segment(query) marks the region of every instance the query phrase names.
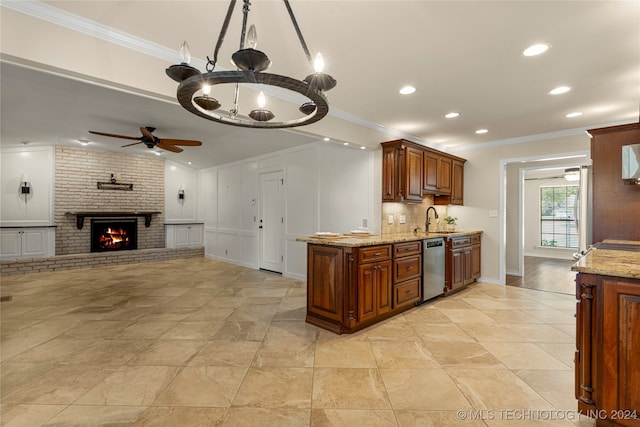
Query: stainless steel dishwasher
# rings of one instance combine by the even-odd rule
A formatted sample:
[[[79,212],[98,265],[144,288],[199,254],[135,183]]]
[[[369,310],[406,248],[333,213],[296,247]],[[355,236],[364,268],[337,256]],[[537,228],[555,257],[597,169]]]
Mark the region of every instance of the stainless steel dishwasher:
[[[422,300],[423,302],[443,294],[445,283],[445,247],[443,238],[431,238],[423,241],[423,277],[422,275],[423,291]]]

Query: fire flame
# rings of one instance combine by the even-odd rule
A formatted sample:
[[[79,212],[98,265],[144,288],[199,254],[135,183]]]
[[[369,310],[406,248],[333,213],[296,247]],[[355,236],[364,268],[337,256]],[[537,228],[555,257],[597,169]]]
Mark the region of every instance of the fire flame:
[[[99,237],[99,242],[102,248],[109,248],[125,246],[129,243],[129,237],[127,234],[126,230],[122,228],[114,229],[108,227],[104,234]]]

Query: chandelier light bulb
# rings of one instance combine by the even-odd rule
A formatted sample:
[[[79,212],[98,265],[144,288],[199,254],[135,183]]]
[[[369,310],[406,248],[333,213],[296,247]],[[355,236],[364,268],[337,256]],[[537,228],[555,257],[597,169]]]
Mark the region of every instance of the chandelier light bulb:
[[[258,106],[261,110],[265,108],[266,103],[266,99],[264,94],[261,90],[257,99]]]
[[[252,24],[249,28],[246,38],[246,48],[255,49],[257,48],[257,32],[255,27],[256,26]]]
[[[205,96],[209,97],[211,93],[212,87],[209,85],[206,84],[202,86],[202,92]]]
[[[323,57],[321,53],[318,53],[315,58],[314,61],[314,71],[317,73],[322,73],[324,70],[325,65]]]
[[[191,59],[191,55],[190,51],[189,46],[186,40],[182,42],[182,44],[179,51],[180,55],[180,59],[182,64],[190,64]]]

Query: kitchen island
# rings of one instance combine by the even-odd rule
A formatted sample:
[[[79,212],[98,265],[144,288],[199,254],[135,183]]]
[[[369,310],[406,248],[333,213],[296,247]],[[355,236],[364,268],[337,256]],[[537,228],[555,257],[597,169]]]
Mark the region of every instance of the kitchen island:
[[[422,301],[422,274],[423,240],[440,237],[445,239],[447,244],[447,258],[446,278],[442,293],[448,293],[458,291],[478,277],[480,272],[480,231],[473,230],[450,233],[407,233],[376,235],[324,236],[312,236],[296,240],[307,242],[307,322],[337,334],[352,333],[409,309]]]
[[[576,377],[575,392],[580,412],[596,419],[596,426],[640,426],[640,242],[605,240],[590,251],[573,266],[572,270],[577,271],[576,286],[577,310],[576,315],[577,325],[575,363]]]

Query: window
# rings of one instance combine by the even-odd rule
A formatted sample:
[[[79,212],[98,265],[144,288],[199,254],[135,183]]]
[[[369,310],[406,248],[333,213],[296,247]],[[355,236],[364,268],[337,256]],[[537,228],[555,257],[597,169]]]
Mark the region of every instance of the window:
[[[540,186],[540,246],[550,247],[573,248],[578,248],[578,230],[577,226],[578,208],[578,185],[565,185],[561,186]]]

